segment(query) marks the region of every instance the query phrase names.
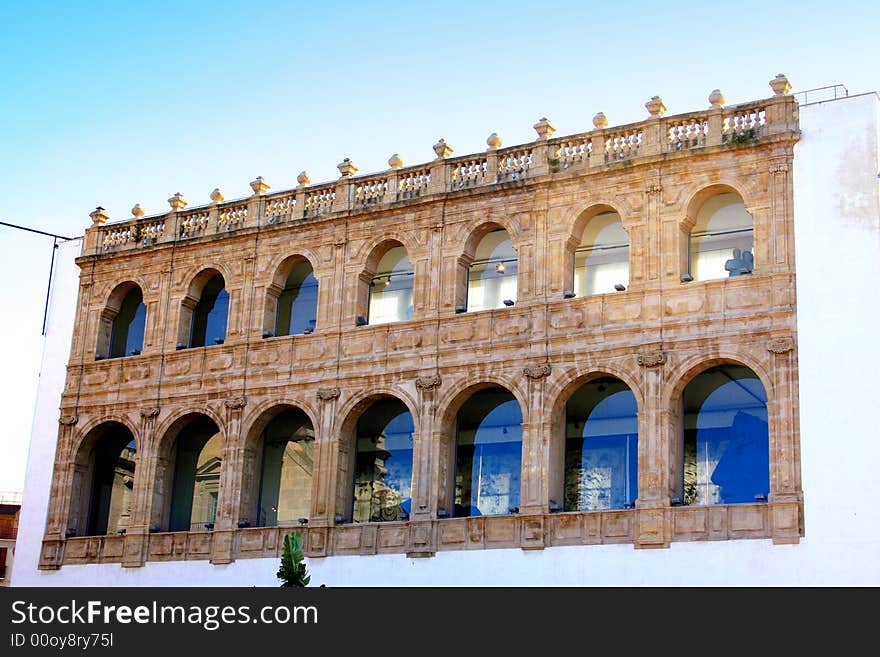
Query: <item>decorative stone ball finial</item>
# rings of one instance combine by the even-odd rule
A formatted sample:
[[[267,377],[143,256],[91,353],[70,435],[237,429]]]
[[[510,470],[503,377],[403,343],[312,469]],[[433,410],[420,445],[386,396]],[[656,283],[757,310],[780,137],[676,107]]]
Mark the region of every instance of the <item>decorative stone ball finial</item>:
[[[139,219],[144,216],[145,212],[139,203],[137,203],[132,207],[131,212],[133,216],[137,219]]]
[[[603,129],[607,127],[609,122],[606,116],[603,112],[598,112],[593,118],[592,122],[596,129]]]
[[[533,125],[533,129],[537,132],[539,139],[546,139],[552,136],[552,135],[556,130],[546,117],[542,117],[537,123]]]
[[[449,156],[453,151],[452,147],[447,144],[444,138],[441,138],[433,147],[438,159],[442,159]]]
[[[780,73],[772,80],[769,83],[775,94],[776,95],[787,95],[791,90],[792,86],[787,78],[784,74]]]
[[[722,107],[725,103],[725,98],[723,94],[719,89],[715,89],[709,95],[708,99],[712,108],[718,108]]]
[[[225,197],[219,188],[215,188],[210,195],[210,199],[215,203],[219,203],[223,201]]]
[[[654,96],[644,105],[652,117],[662,117],[666,111],[666,107],[660,96]]]
[[[98,226],[102,225],[106,222],[109,217],[104,208],[98,205],[95,210],[91,212],[89,216],[91,217],[94,226]]]
[[[184,198],[180,192],[179,192],[167,200],[173,211],[181,211],[187,206],[187,202]]]
[[[399,155],[395,153],[389,158],[388,162],[389,166],[393,169],[398,169],[402,168],[404,164],[402,159]]]
[[[342,162],[336,166],[340,170],[341,177],[348,177],[354,175],[359,169],[351,162],[350,158],[344,158]]]
[[[253,191],[255,196],[259,196],[264,194],[270,189],[270,185],[265,182],[262,176],[258,176],[255,180],[250,182],[249,184]]]
[[[302,187],[307,186],[311,183],[310,178],[306,171],[302,171],[296,178],[298,185]]]
[[[486,141],[487,144],[490,150],[493,150],[502,147],[502,140],[497,133],[493,132],[489,136]]]

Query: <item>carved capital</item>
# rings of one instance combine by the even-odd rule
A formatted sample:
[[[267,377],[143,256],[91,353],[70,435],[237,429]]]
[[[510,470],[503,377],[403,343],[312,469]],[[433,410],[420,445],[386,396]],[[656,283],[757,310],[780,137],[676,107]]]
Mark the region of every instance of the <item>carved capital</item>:
[[[59,424],[66,426],[72,426],[77,424],[78,420],[78,415],[74,413],[70,413],[66,414],[62,414],[59,419]]]
[[[433,375],[420,377],[415,379],[415,384],[418,389],[427,390],[441,386],[442,380],[438,373]]]
[[[775,354],[783,354],[792,351],[794,347],[794,340],[790,337],[771,338],[767,343],[767,350]]]
[[[224,402],[224,406],[229,409],[236,410],[241,409],[245,407],[247,403],[246,397],[233,397],[235,398],[226,399]]]
[[[522,371],[524,376],[531,379],[539,379],[550,375],[551,371],[551,367],[548,362],[537,365],[532,365],[524,367]]]
[[[786,174],[789,170],[789,165],[786,163],[780,163],[771,166],[769,170],[770,174]]]
[[[333,243],[337,248],[341,248],[345,245],[347,241],[345,238],[341,238],[334,241]]]
[[[658,184],[654,184],[649,186],[645,189],[645,193],[650,195],[654,194],[658,194],[662,192],[662,186]]]
[[[643,352],[638,354],[638,364],[641,366],[650,368],[662,366],[667,360],[666,354],[663,352],[658,350],[656,351]]]
[[[140,416],[145,419],[151,418],[155,418],[159,414],[160,410],[158,407],[147,407],[149,408],[144,408],[140,410]]]
[[[340,392],[339,388],[319,388],[317,391],[317,396],[319,400],[325,401],[329,401],[337,398],[340,396]]]

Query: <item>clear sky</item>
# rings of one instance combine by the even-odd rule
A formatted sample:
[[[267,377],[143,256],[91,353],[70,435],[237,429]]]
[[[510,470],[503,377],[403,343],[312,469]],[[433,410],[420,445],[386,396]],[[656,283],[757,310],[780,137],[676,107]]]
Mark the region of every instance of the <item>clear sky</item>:
[[[770,96],[769,79],[784,71],[797,91],[842,82],[853,94],[880,89],[880,2],[866,0],[691,2],[579,1],[433,2],[196,2],[155,0],[148,2],[0,2],[0,220],[76,236],[90,224],[88,213],[98,204],[108,209],[112,221],[126,219],[137,201],[150,213],[168,211],[167,199],[179,190],[192,205],[207,203],[211,189],[220,186],[228,199],[249,195],[248,182],[261,174],[275,190],[294,187],[297,174],[306,168],[314,182],[336,179],[338,162],[349,156],[363,173],[386,169],[389,155],[399,153],[407,165],[433,159],[432,145],[443,136],[459,155],[484,150],[486,136],[497,131],[506,146],[533,140],[535,120],[547,115],[562,135],[591,129],[591,117],[601,109],[614,125],[646,118],[645,101],[661,94],[671,114],[708,107],[708,92],[720,87],[729,104]],[[40,333],[52,240],[0,227],[0,455],[0,490],[21,490],[42,346]]]

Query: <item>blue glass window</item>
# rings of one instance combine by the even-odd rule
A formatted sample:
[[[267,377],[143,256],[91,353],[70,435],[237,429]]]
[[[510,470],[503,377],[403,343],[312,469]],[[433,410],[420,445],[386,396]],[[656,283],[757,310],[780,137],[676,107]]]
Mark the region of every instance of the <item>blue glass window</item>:
[[[130,522],[131,500],[135,470],[136,444],[130,431],[119,423],[110,423],[98,429],[101,433],[95,444],[91,458],[93,476],[87,526],[87,534],[93,535],[115,534],[121,529],[127,528]]]
[[[295,335],[313,331],[316,324],[316,320],[318,296],[318,283],[313,274],[312,267],[307,261],[303,261],[294,267],[287,279],[284,289],[279,297],[277,305],[275,335]]]
[[[218,274],[209,280],[204,286],[199,301],[194,309],[190,345],[192,347],[199,347],[207,345],[223,343],[225,339],[229,301],[229,296],[225,289],[225,283],[223,277]]]
[[[464,403],[458,413],[457,424],[454,516],[459,517],[516,513],[519,507],[522,451],[522,416],[519,404],[511,393],[501,388],[492,388],[477,392]]]
[[[696,376],[686,387],[683,395],[684,413],[684,462],[683,473],[684,503],[700,505],[765,501],[769,493],[769,436],[767,414],[767,397],[764,387],[754,372],[744,366],[724,365],[712,368]]]
[[[215,423],[207,417],[201,416],[190,421],[177,436],[169,527],[169,531],[201,531],[212,528],[215,518],[222,462],[223,438]]]
[[[414,427],[412,415],[404,404],[396,399],[383,399],[373,404],[358,420],[356,432],[356,447],[353,504],[353,522],[385,521],[403,519],[410,513],[413,454],[413,439]]]
[[[292,525],[302,518],[308,518],[311,514],[311,497],[314,445],[314,434],[312,425],[305,413],[298,409],[291,408],[279,413],[265,429],[259,502],[258,525],[263,526]]]
[[[564,499],[564,511],[581,511],[630,508],[638,497],[638,424],[636,399],[626,384],[617,379],[605,377],[584,384],[572,396],[566,405],[566,433]]]
[[[124,298],[117,314],[112,323],[111,330],[110,344],[111,344],[109,357],[113,358],[139,354],[143,347],[146,307],[142,301],[142,293],[140,287],[134,286],[129,291]]]

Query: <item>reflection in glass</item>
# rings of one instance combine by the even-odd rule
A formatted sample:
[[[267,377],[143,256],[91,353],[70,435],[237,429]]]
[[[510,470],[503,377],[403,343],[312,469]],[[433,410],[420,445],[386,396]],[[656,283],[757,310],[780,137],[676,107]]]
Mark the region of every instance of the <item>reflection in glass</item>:
[[[710,198],[700,209],[690,239],[690,273],[696,281],[738,276],[751,273],[754,267],[753,244],[753,219],[747,211],[741,197],[735,193],[724,193]]]
[[[311,332],[315,329],[318,297],[318,283],[313,273],[311,265],[306,261],[302,261],[294,267],[286,280],[285,287],[278,299],[276,317],[275,335],[279,336],[301,334],[307,331]]]
[[[769,492],[769,438],[765,389],[755,374],[749,368],[733,365],[724,365],[702,372],[688,384],[684,392],[684,503],[701,505],[751,502],[766,500]]]
[[[368,324],[377,324],[402,321],[411,319],[413,304],[413,290],[414,272],[404,246],[398,246],[388,250],[377,265],[377,273],[370,284]]]
[[[638,496],[638,435],[637,405],[634,395],[621,380],[606,377],[585,383],[572,396],[566,405],[566,441],[564,490],[565,496],[564,511],[581,511],[630,508]]]
[[[265,429],[263,437],[263,451],[258,522],[259,526],[272,526],[294,524],[301,518],[308,518],[311,514],[311,494],[313,469],[314,435],[312,425],[305,413],[298,409],[288,409],[276,416]]]
[[[353,522],[362,522],[397,520],[402,514],[410,514],[413,453],[413,419],[407,407],[398,399],[383,399],[373,404],[360,418],[357,423],[354,485]]]
[[[219,481],[222,462],[223,436],[218,431],[216,425],[208,418],[203,417],[192,420],[179,434],[177,440],[169,531],[203,530],[210,527],[215,520],[219,488]]]
[[[131,433],[120,425],[114,425],[101,436],[95,445],[93,455],[93,480],[89,511],[87,533],[91,535],[115,534],[120,530],[128,527],[130,520],[132,491],[134,478],[136,445]]]
[[[515,513],[519,508],[522,443],[522,416],[519,404],[511,393],[501,388],[492,388],[477,392],[461,406],[457,418],[455,493],[454,517]]]
[[[504,307],[504,300],[516,301],[517,294],[518,259],[507,232],[501,229],[489,233],[480,241],[475,252],[475,258],[469,269],[468,276],[468,287],[467,308],[468,312]]]
[[[622,225],[620,217],[616,212],[607,212],[592,217],[587,224],[582,235],[580,243],[575,253],[575,292],[577,296],[584,296],[615,291],[615,285],[629,285],[629,241],[628,236]]]
[[[112,323],[110,343],[111,344],[109,357],[113,358],[140,353],[143,347],[144,329],[146,313],[146,307],[142,300],[142,293],[140,287],[134,286],[125,296],[117,314]]]
[[[226,336],[226,332],[229,297],[225,289],[225,283],[223,277],[217,273],[204,287],[199,301],[194,309],[190,343],[190,347],[199,347],[223,342]]]

